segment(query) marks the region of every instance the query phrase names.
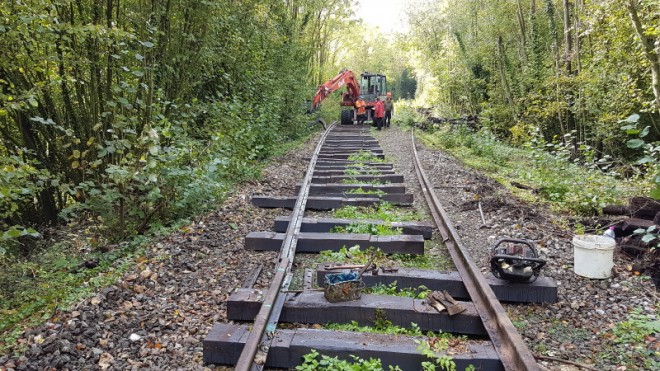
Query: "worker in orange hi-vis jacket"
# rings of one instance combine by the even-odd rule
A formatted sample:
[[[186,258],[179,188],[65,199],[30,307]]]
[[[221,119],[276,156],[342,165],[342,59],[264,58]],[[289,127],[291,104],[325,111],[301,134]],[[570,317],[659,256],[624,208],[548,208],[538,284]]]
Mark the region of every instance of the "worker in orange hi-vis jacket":
[[[377,96],[374,111],[375,121],[377,129],[377,130],[381,130],[382,127],[385,114],[385,110],[383,102]]]
[[[366,119],[366,103],[363,97],[359,96],[358,100],[355,103],[355,107],[357,111],[357,120],[359,125],[362,125]]]

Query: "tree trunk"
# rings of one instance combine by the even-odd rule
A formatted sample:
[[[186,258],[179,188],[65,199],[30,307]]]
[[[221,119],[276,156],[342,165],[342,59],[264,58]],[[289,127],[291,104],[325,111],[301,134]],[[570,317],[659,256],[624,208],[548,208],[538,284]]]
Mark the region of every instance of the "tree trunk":
[[[503,40],[500,35],[497,40],[497,43],[499,67],[500,76],[501,78],[504,91],[505,99],[507,103],[511,107],[513,107],[513,100],[511,91],[508,80],[506,74],[506,61],[503,46]]]
[[[563,0],[564,10],[563,16],[564,21],[565,63],[565,72],[569,77],[574,75],[574,72],[572,62],[574,56],[573,45],[573,38],[572,34],[573,28],[573,24],[571,14],[571,10],[572,6],[570,0]],[[574,113],[575,99],[575,93],[572,86],[569,85],[565,92],[568,108],[566,111],[566,126],[568,131],[577,130]],[[574,148],[573,156],[577,150],[577,141],[575,137],[572,137],[571,142]]]
[[[638,11],[639,5],[638,0],[628,0],[625,4],[634,28],[641,43],[644,56],[645,56],[650,63],[650,65],[652,76],[652,88],[655,99],[656,110],[660,110],[660,54],[654,49],[654,44],[660,43],[660,39],[655,40],[652,37],[645,35],[643,26],[639,17]]]
[[[521,38],[521,46],[522,56],[525,61],[527,60],[527,42],[526,38],[527,36],[526,25],[521,0],[518,0],[517,5],[517,16],[520,30]]]

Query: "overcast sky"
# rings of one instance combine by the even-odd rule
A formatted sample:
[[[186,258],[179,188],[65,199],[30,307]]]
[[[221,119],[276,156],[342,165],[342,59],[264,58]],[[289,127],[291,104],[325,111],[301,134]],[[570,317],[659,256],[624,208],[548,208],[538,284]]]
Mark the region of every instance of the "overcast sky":
[[[405,11],[411,0],[358,0],[359,5],[356,11],[356,15],[364,20],[367,25],[379,26],[384,33],[405,32],[408,30],[406,19]]]

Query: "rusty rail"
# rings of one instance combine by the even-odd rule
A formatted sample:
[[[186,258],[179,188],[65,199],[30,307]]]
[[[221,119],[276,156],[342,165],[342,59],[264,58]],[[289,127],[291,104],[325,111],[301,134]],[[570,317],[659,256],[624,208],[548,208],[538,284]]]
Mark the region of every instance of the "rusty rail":
[[[291,268],[293,263],[298,239],[314,171],[319,153],[329,132],[337,125],[336,120],[326,130],[321,137],[310,160],[305,177],[302,182],[296,203],[292,212],[292,218],[287,229],[285,238],[282,244],[274,278],[267,292],[260,310],[255,319],[253,327],[248,337],[236,365],[235,371],[253,371],[263,369],[278,320],[284,303],[285,295],[282,291],[286,291],[289,285]]]
[[[451,256],[482,321],[499,356],[505,369],[513,371],[528,370],[539,370],[539,367],[533,356],[514,326],[483,275],[475,264],[450,221],[449,217],[439,201],[433,190],[433,186],[424,172],[416,150],[413,130],[411,134],[415,169],[432,216],[436,225]]]

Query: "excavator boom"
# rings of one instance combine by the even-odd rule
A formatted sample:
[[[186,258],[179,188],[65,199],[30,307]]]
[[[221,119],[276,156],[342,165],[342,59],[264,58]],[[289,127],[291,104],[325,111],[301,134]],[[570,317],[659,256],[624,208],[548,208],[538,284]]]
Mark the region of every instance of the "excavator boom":
[[[315,111],[323,100],[330,94],[340,88],[346,85],[347,91],[344,95],[342,105],[353,105],[355,101],[360,94],[360,87],[352,71],[348,70],[342,70],[338,75],[319,86],[316,93],[313,98],[310,112]]]

